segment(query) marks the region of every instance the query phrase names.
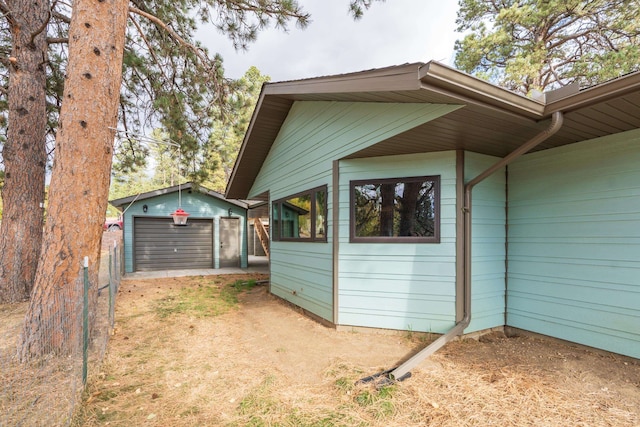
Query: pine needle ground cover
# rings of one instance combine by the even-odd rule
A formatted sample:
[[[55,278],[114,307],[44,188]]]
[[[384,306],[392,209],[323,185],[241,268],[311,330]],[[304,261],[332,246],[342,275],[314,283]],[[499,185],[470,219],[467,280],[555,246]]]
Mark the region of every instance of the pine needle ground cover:
[[[390,368],[428,343],[433,337],[411,332],[388,334],[336,330],[320,325],[268,293],[260,275],[233,275],[122,281],[116,309],[116,325],[102,369],[89,380],[82,407],[73,421],[76,426],[379,426],[640,426],[640,361],[536,336],[507,337],[498,332],[477,340],[468,339],[452,342],[413,371],[412,377],[401,383],[379,389],[369,384],[356,384],[359,378]]]

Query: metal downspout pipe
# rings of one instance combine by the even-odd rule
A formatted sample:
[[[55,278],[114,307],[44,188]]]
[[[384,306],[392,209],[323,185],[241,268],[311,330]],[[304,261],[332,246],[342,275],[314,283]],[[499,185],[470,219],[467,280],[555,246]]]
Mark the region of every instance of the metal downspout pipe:
[[[472,200],[472,190],[478,184],[498,170],[508,165],[517,158],[526,153],[556,133],[561,127],[563,123],[563,113],[558,111],[553,113],[550,126],[468,182],[464,188],[464,205],[463,209],[464,219],[464,257],[463,318],[450,330],[389,373],[389,378],[396,381],[400,381],[410,376],[410,371],[421,362],[457,336],[463,333],[464,329],[470,324],[471,318],[471,236],[472,218],[471,214]]]

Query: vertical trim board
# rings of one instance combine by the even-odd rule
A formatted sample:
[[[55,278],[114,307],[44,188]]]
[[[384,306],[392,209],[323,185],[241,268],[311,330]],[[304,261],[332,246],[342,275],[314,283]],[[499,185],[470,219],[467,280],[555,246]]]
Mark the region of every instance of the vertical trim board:
[[[504,325],[505,313],[505,271],[506,251],[505,247],[506,235],[506,178],[503,168],[474,187],[472,195],[472,239],[471,318],[471,323],[465,332],[472,332]],[[465,151],[465,182],[468,182],[500,160],[499,158]]]

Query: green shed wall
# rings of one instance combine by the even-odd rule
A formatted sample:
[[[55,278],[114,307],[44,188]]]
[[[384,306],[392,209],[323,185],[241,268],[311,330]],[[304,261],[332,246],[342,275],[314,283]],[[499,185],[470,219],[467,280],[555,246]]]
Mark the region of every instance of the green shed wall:
[[[329,206],[328,219],[332,219],[332,162],[459,108],[454,105],[404,104],[335,102],[296,102],[292,107],[250,191],[249,198],[268,192],[272,201],[322,185],[327,185]],[[325,319],[333,321],[333,288],[332,223],[328,220],[328,243],[280,242],[272,240],[270,257],[271,277],[271,292]]]
[[[241,268],[246,268],[248,263],[246,229],[246,210],[225,201],[197,192],[182,191],[182,208],[190,214],[190,218],[214,218],[214,258],[215,268],[219,268],[219,216],[228,216],[228,208],[233,209],[233,216],[240,218],[240,235],[241,249],[240,254]],[[177,192],[135,201],[129,206],[125,206],[124,223],[125,272],[133,272],[133,216],[168,217],[178,206],[179,197]],[[143,212],[143,205],[147,205],[148,209],[146,213]]]
[[[640,357],[640,130],[637,130],[527,155],[509,167],[509,199],[507,321],[508,325],[635,357]]]

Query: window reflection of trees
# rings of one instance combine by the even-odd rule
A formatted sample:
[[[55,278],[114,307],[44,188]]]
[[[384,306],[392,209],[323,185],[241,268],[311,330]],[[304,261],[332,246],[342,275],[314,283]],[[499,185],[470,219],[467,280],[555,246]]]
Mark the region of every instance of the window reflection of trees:
[[[377,182],[373,181],[354,185],[355,237],[434,237],[435,230],[436,179],[416,179],[408,178],[400,180],[381,180]]]
[[[309,190],[281,199],[274,201],[272,205],[273,222],[274,226],[272,236],[273,240],[287,240],[291,241],[298,240],[325,242],[327,238],[326,233],[327,189],[325,186]]]
[[[311,194],[305,194],[305,195],[293,198],[287,199],[285,205],[287,204],[299,209],[290,209],[295,216],[292,232],[290,235],[285,235],[285,237],[307,238],[311,237]]]

